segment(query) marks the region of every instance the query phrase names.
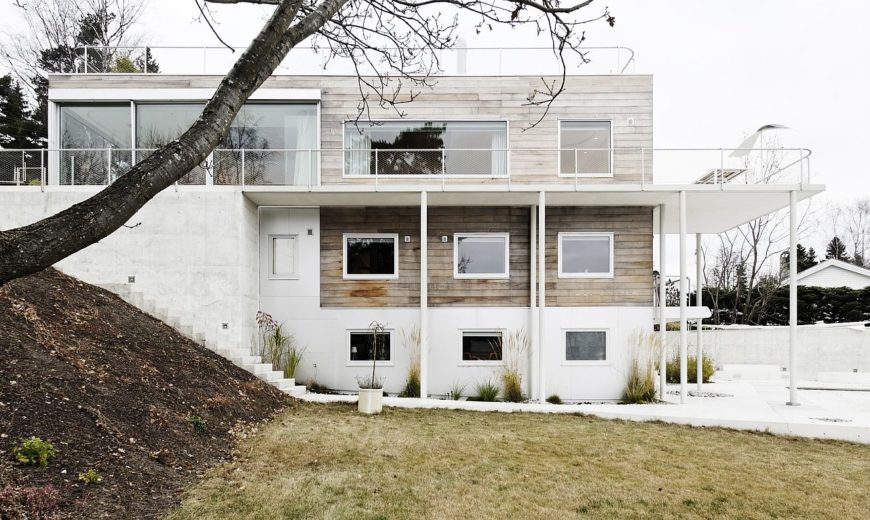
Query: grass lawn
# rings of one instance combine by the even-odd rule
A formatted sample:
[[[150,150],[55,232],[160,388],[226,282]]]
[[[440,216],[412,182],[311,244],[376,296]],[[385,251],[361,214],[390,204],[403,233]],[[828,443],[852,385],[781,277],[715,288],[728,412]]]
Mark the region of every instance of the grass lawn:
[[[186,492],[182,505],[169,516],[173,519],[228,518],[438,518],[561,518],[580,517],[866,518],[870,508],[870,447],[840,442],[805,440],[717,429],[702,429],[658,423],[636,423],[596,419],[584,416],[396,409],[386,408],[381,416],[365,417],[356,413],[355,405],[298,403],[241,444],[238,460],[211,470],[202,482]]]

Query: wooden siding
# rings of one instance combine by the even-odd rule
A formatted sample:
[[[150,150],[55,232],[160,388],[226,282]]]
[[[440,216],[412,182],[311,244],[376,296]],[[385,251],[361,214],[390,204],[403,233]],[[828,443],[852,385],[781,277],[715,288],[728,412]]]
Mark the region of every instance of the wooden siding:
[[[565,90],[554,103],[546,117],[534,128],[528,127],[543,114],[543,108],[526,106],[527,96],[541,85],[541,78],[530,76],[485,77],[439,77],[433,89],[424,89],[413,102],[402,106],[407,119],[450,120],[503,120],[508,122],[509,135],[511,182],[519,184],[574,184],[574,178],[557,176],[557,152],[560,119],[612,119],[613,148],[627,148],[614,156],[614,178],[580,179],[578,184],[639,182],[642,164],[650,172],[651,156],[648,152],[643,162],[639,149],[652,147],[653,104],[652,77],[647,75],[613,75],[609,76],[568,76]],[[344,147],[343,122],[356,116],[360,95],[356,78],[345,76],[275,76],[266,81],[262,88],[292,88],[321,89],[321,147],[324,151],[321,159],[323,184],[366,184],[375,182],[370,178],[347,178],[342,175],[343,155],[337,151]],[[52,75],[51,88],[214,88],[221,78],[214,76],[123,75],[101,76],[74,76]],[[454,184],[505,184],[505,179],[467,179],[451,178],[447,182]],[[398,179],[380,178],[381,184],[411,184],[432,181],[419,177],[403,177]],[[375,106],[371,107],[373,119],[397,119],[395,112]]]
[[[640,207],[547,207],[546,212],[546,302],[548,306],[564,307],[579,306],[643,306],[652,305],[653,218],[652,208]],[[614,276],[610,278],[558,278],[558,232],[578,232],[590,232],[601,231],[614,233]]]

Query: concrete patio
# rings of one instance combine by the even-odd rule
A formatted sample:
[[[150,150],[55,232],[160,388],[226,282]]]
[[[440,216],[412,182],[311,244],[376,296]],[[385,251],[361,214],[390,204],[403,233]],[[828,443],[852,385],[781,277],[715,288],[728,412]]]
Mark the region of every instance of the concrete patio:
[[[842,440],[870,444],[870,387],[856,387],[850,390],[799,390],[799,406],[788,406],[789,390],[786,381],[728,381],[703,385],[701,397],[697,395],[693,384],[686,404],[679,404],[679,385],[668,385],[667,403],[643,405],[602,404],[569,404],[484,402],[384,397],[384,405],[388,407],[457,409],[483,411],[548,413],[583,413],[603,418],[637,421],[659,421],[703,427],[718,427],[767,432],[780,435]],[[333,395],[308,393],[300,398],[312,402],[356,402],[356,395]]]

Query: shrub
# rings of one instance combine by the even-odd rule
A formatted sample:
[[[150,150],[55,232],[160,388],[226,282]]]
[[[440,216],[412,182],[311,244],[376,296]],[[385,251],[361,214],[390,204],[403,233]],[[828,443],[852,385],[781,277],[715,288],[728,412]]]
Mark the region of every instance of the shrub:
[[[680,357],[678,356],[667,362],[666,369],[666,376],[669,383],[680,383]],[[708,356],[704,356],[702,366],[702,375],[704,383],[708,383],[715,372],[715,368],[714,361]],[[687,383],[697,383],[697,356],[687,356]]]
[[[91,468],[78,474],[78,480],[88,485],[100,483],[103,479],[95,469]]]
[[[504,366],[502,370],[501,376],[504,400],[511,402],[521,402],[525,400],[522,390],[523,380],[522,374],[524,361],[530,346],[530,341],[524,330],[520,329],[511,333],[507,336],[503,352]]]
[[[266,357],[272,366],[273,371],[283,370],[282,361],[293,340],[292,336],[283,334],[282,325],[277,325],[266,335]]]
[[[32,519],[51,520],[59,518],[59,493],[51,484],[41,487],[17,487],[8,485],[0,490],[0,518],[7,519]]]
[[[562,400],[561,399],[557,394],[553,394],[546,398],[546,402],[557,405],[563,404]]]
[[[420,397],[420,327],[416,325],[408,331],[402,329],[400,332],[403,346],[409,350],[409,356],[410,360],[408,376],[407,376],[404,389],[399,393],[399,397]]]
[[[504,400],[510,402],[521,402],[525,400],[525,398],[522,392],[522,380],[521,376],[518,372],[505,370],[502,375],[503,391]]]
[[[110,72],[119,73],[137,73],[141,71],[136,65],[129,57],[124,56],[120,56],[115,59],[115,61],[110,68]]]
[[[420,369],[419,365],[412,365],[409,370],[404,389],[399,393],[399,397],[409,397],[420,398]]]
[[[301,362],[306,349],[298,347],[294,344],[291,345],[284,354],[283,367],[284,377],[290,379],[295,379],[296,372]]]
[[[43,440],[36,436],[32,436],[13,447],[12,454],[19,463],[30,465],[38,465],[42,467],[46,467],[50,459],[56,457],[56,451],[52,443]]]
[[[500,391],[499,387],[490,380],[477,384],[475,387],[475,396],[470,400],[479,401],[492,402],[496,400]]]
[[[461,400],[462,397],[465,390],[465,385],[457,382],[455,382],[451,387],[448,393],[448,399],[455,400]]]
[[[312,393],[327,394],[331,394],[332,390],[326,386],[319,384],[314,378],[310,378],[306,386],[307,391]]]
[[[193,428],[197,433],[201,433],[205,432],[206,428],[206,420],[200,416],[196,415],[190,415],[187,417],[187,421]]]
[[[656,383],[655,372],[656,360],[661,352],[662,344],[660,335],[638,331],[632,335],[632,356],[630,370],[623,393],[623,401],[630,404],[640,404],[654,402],[656,398]]]

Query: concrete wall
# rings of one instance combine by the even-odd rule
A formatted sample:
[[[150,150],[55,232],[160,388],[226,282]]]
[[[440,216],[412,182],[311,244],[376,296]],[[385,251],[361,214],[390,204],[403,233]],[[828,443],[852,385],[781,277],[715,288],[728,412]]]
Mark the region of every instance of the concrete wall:
[[[850,326],[834,325],[810,325],[798,327],[797,376],[802,379],[816,379],[820,372],[870,372],[870,328]],[[736,327],[726,329],[703,331],[703,343],[705,355],[710,355],[718,368],[727,365],[777,365],[783,368],[788,367],[788,327]],[[679,332],[668,332],[667,338],[670,355],[675,355],[679,349]],[[689,331],[689,351],[692,356],[696,351],[696,331]]]
[[[105,239],[59,262],[55,267],[68,274],[92,284],[126,284],[129,276],[136,276],[132,288],[203,333],[208,341],[223,348],[246,346],[254,334],[253,317],[257,309],[256,262],[257,221],[255,206],[236,189],[180,187],[178,191],[167,189],[150,202],[128,222],[129,228],[121,228]],[[38,188],[0,188],[0,229],[8,229],[28,224],[58,212],[88,197],[100,188],[63,188],[59,191],[40,192]],[[222,323],[228,323],[228,329],[222,329]]]

